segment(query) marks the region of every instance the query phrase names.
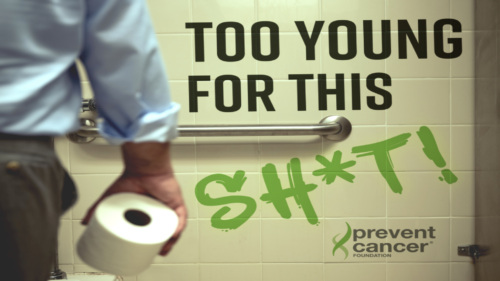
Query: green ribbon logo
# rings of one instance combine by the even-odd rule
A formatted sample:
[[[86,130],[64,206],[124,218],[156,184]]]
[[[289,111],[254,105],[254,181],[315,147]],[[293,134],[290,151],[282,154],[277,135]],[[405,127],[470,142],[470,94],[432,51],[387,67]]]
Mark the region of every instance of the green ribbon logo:
[[[332,253],[333,256],[335,256],[335,252],[339,249],[343,251],[345,255],[345,256],[344,260],[348,258],[349,252],[344,246],[345,243],[350,239],[352,235],[352,231],[350,225],[346,222],[347,227],[348,229],[346,234],[338,241],[337,242],[337,238],[340,234],[340,233],[334,236],[332,240],[334,247]]]

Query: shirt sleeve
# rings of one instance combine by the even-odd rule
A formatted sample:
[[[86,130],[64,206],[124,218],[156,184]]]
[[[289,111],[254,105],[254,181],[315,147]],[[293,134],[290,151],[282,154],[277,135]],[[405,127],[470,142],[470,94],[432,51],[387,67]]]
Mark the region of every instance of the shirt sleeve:
[[[145,1],[141,0],[87,0],[86,21],[84,35],[84,43],[80,58],[86,69],[93,90],[99,116],[98,124],[100,132],[110,143],[119,144],[127,141],[136,142],[156,141],[161,142],[169,141],[177,136],[177,114],[180,108],[178,104],[171,101],[167,77]]]

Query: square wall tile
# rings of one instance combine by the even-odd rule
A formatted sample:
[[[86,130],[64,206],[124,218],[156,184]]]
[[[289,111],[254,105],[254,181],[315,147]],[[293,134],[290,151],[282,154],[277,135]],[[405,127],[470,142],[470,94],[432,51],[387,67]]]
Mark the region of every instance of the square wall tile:
[[[190,35],[178,34],[161,34],[157,36],[160,51],[166,67],[169,79],[174,80],[188,80],[189,75],[191,75],[193,71],[193,58],[191,44],[192,40]]]
[[[450,166],[453,171],[475,171],[475,126],[451,126],[451,160]]]
[[[421,218],[415,219],[389,219],[388,220],[388,229],[392,229],[394,236],[387,240],[394,244],[394,251],[388,261],[390,263],[397,263],[401,266],[400,262],[448,262],[450,259],[450,220],[445,218],[425,219]],[[421,280],[422,276],[418,279],[405,279],[407,278],[392,279],[388,278],[388,280]],[[447,279],[431,279],[429,280],[449,280]],[[388,267],[388,272],[392,271]],[[449,264],[443,263],[447,266]]]
[[[171,161],[175,173],[189,173],[189,174],[197,172],[196,159],[196,147],[193,142],[193,144],[186,144],[178,143],[174,142],[171,146],[170,150],[171,156]]]
[[[319,110],[318,104],[317,87],[313,81],[305,81],[305,93],[302,97],[302,91],[299,95],[298,85],[297,81],[273,81],[273,91],[269,98],[273,108],[266,108],[265,104],[258,100],[259,122],[261,124],[315,124],[319,123],[322,118],[322,114]],[[258,88],[258,90],[264,90],[263,85],[262,88]]]
[[[367,89],[367,76],[359,75],[360,79],[359,80],[353,75],[346,74],[344,77],[344,88],[345,110],[337,110],[337,104],[334,96],[327,98],[327,105],[328,110],[320,111],[323,118],[330,116],[341,116],[346,118],[354,126],[379,125],[386,125],[386,110],[377,110],[371,109],[368,105],[368,100],[374,97],[378,106],[388,102],[388,100],[380,98],[374,93]],[[375,81],[375,85],[381,89],[384,89],[391,92],[391,86],[383,86],[383,81],[378,77]],[[319,108],[319,95],[315,95],[319,92],[315,88],[315,91],[310,92],[314,101],[313,106]],[[357,88],[359,88],[359,106],[354,104],[354,98],[357,93],[352,90]],[[315,87],[317,82],[309,82],[309,84],[315,83]]]
[[[251,112],[248,109],[248,101],[246,93],[247,81],[242,81],[241,88],[236,83],[232,84],[232,82],[227,81],[222,84],[224,84],[223,89],[217,90],[221,93],[214,96],[214,91],[210,91],[207,98],[204,97],[198,98],[198,112],[189,114],[194,115],[196,125],[251,125],[259,123],[259,115],[257,111]],[[218,137],[198,137],[195,141],[204,140],[214,141],[214,143],[225,140],[229,142],[228,138]],[[224,108],[234,108],[234,112],[224,112]],[[252,137],[241,137],[242,140],[252,141]],[[241,92],[232,88],[231,84],[235,86],[238,89],[242,89]],[[218,103],[224,103],[224,107],[221,108],[222,105],[215,105]],[[230,141],[232,142],[234,137],[231,137]]]
[[[148,5],[150,14],[154,27],[156,33],[186,33],[185,23],[190,22],[190,1],[176,1],[154,0],[147,0]]]
[[[475,110],[474,106],[475,102],[475,90],[474,88],[475,84],[473,79],[451,79],[451,125],[473,125],[475,120]]]
[[[414,79],[410,80],[402,79],[392,79],[393,84],[390,91],[392,95],[392,104],[391,108],[387,110],[387,121],[389,125],[439,125],[444,124],[448,125],[450,122],[450,83],[448,79]]]
[[[74,260],[73,258],[74,254],[73,243],[73,239],[72,224],[71,220],[61,220],[60,223],[58,241],[58,262],[61,264],[73,264]]]
[[[456,19],[461,22],[462,30],[467,31],[474,31],[475,7],[475,1],[470,0],[466,1],[462,0],[451,0],[450,4],[451,8],[451,18]]]
[[[382,281],[386,281],[386,264],[375,263],[373,264],[365,264],[333,263],[325,264],[325,280],[333,280],[354,281],[363,280]]]
[[[353,147],[368,145],[374,143],[385,141],[387,135],[385,126],[353,126],[351,134],[346,140],[339,142],[329,141],[325,140],[323,144],[323,151],[322,156],[328,159],[332,159],[336,151],[340,151],[342,153],[341,158],[341,164],[350,161],[356,161],[356,165],[345,169],[346,171],[351,173],[356,172],[379,172],[374,156],[366,156],[360,157],[361,154],[352,153]],[[321,164],[317,162],[315,169],[323,168]]]
[[[92,145],[76,144],[70,143],[69,149],[70,157],[70,165],[71,169],[70,171],[72,175],[77,174],[119,174],[123,169],[123,165],[119,146],[101,145]]]
[[[206,81],[197,82],[196,90],[199,92],[206,92],[207,96],[200,96],[196,98],[190,99],[189,114],[195,118],[195,124],[200,125],[225,125],[258,124],[258,115],[257,111],[250,111],[247,90],[248,81],[237,78],[232,78],[224,77],[216,81]],[[214,137],[206,138],[207,139],[214,139]],[[185,110],[189,110],[186,106]],[[215,77],[212,79],[219,79]]]
[[[457,58],[451,59],[451,77],[464,78],[475,78],[475,43],[474,32],[466,31],[462,33],[455,33],[447,34],[450,38],[447,40],[452,40],[461,39],[462,50],[462,54]]]
[[[153,264],[162,264],[185,263],[199,263],[199,253],[200,249],[199,244],[200,238],[199,240],[198,220],[189,219],[187,223],[186,227],[181,236],[172,249],[165,257],[159,255],[154,258]]]
[[[235,280],[242,281],[258,281],[262,280],[262,266],[259,264],[201,264],[200,267],[200,281],[211,281],[215,280],[222,281],[231,281]]]
[[[79,198],[72,210],[73,212],[73,219],[80,220],[84,218],[88,210],[100,197],[103,193],[119,176],[115,174],[93,174],[81,175],[73,175],[73,179],[78,189]]]
[[[321,222],[317,225],[312,225],[305,219],[264,219],[261,221],[262,229],[262,261],[268,263],[268,262],[287,263],[314,263],[323,262],[323,231],[324,227]]]
[[[301,175],[297,172],[291,171],[291,174],[279,173],[263,173],[261,181],[261,194],[255,198],[262,204],[262,218],[304,219],[308,220],[310,224],[315,224],[319,219],[323,217],[323,209],[324,187],[320,180],[309,173],[305,173]],[[288,192],[288,197],[282,201],[282,195]],[[305,194],[301,192],[289,192],[300,190],[308,190]],[[263,201],[261,195],[269,198]]]
[[[320,41],[316,44],[321,44],[321,55],[322,73],[327,73],[327,79],[334,79],[336,73],[345,74],[345,78],[349,80],[349,73],[360,73],[362,79],[366,79],[369,74],[379,72],[386,73],[385,60],[376,60],[367,58],[365,54],[364,39],[361,26],[356,26],[357,32],[349,30],[344,26],[340,26],[337,30],[332,25],[332,32],[328,32],[328,26],[325,26],[320,36]],[[382,32],[373,32],[373,46],[370,46],[377,55],[382,51]],[[338,59],[337,56],[345,56],[351,53],[352,59]],[[333,81],[329,87],[327,88],[335,88]],[[361,87],[363,91],[367,89]],[[334,45],[335,40],[338,42]]]
[[[451,186],[451,215],[455,217],[473,217],[475,214],[475,172],[457,172],[456,175],[459,179],[456,183]]]
[[[449,264],[451,268],[450,272],[451,272],[450,280],[457,281],[473,281],[475,280],[474,275],[474,266],[475,265],[470,262],[458,262],[454,263]]]
[[[217,229],[212,226],[210,220],[199,220],[199,227],[200,263],[248,263],[254,262],[256,263],[261,261],[261,229],[260,220],[250,219],[236,229],[228,230]]]
[[[387,249],[383,249],[379,244],[387,242],[387,235],[383,235],[387,228],[387,222],[385,218],[381,219],[362,219],[347,217],[336,219],[325,219],[324,245],[323,250],[324,258],[325,262],[330,263],[330,262],[342,264],[364,264],[385,262],[391,254]],[[328,264],[325,264],[325,270],[328,270]],[[330,274],[326,273],[325,278]],[[354,281],[355,279],[349,279]]]
[[[450,17],[450,0],[424,0],[420,1],[408,0],[387,0],[386,3],[387,18],[391,20],[407,19],[410,23],[415,22],[419,19],[426,19],[428,30],[432,30],[435,21],[441,19]]]
[[[148,269],[142,273],[137,276],[137,281],[148,281],[165,280],[188,281],[199,281],[199,269],[198,265],[194,264],[183,264],[181,265],[153,265]]]
[[[298,30],[295,25],[295,21],[303,21],[307,24],[310,22],[311,26],[314,21],[319,19],[320,4],[320,0],[296,0],[292,1],[286,0],[258,0],[258,21],[268,21],[275,22],[279,27],[281,32],[294,32]]]
[[[421,126],[390,126],[387,130],[390,139],[410,132],[411,136],[407,139],[407,143],[402,146],[390,150],[390,154],[392,161],[394,171],[422,171],[441,172],[442,169],[451,168],[450,163],[450,130],[449,126],[430,126],[425,125]],[[434,155],[432,159],[437,159],[440,154],[446,166],[440,167],[424,153],[424,146],[431,149],[436,147],[431,144],[433,138],[437,147],[436,152],[429,155]],[[438,165],[442,165],[441,161],[437,161]],[[421,132],[421,138],[417,132]]]
[[[202,52],[202,50],[197,50],[195,44],[192,56],[194,59],[194,75],[199,75],[203,76],[207,75],[211,76],[212,81],[223,75],[232,75],[236,76],[241,80],[246,80],[248,74],[257,74],[257,61],[252,56],[251,50],[252,46],[251,37],[251,33],[246,33],[242,35],[238,33],[238,37],[242,36],[244,42],[240,45],[237,41],[234,29],[228,28],[225,33],[211,33],[205,32],[204,39],[203,58],[196,58],[196,52]],[[231,57],[236,56],[237,52],[244,52],[242,59],[235,58],[236,61],[227,61],[224,57],[224,55]],[[215,25],[213,30],[215,31]],[[218,38],[220,42],[218,44]],[[197,83],[201,84],[202,82]]]
[[[289,144],[287,143],[264,143],[260,144],[260,165],[262,168],[267,165],[275,165],[277,172],[287,172],[287,165],[294,159],[298,159],[297,163],[300,163],[300,170],[303,172],[309,172],[314,170],[317,165],[315,159],[316,155],[321,154],[322,148],[322,142],[311,142],[306,144],[294,143]]]
[[[290,74],[317,74],[320,70],[320,63],[319,52],[315,60],[306,60],[306,49],[300,35],[296,33],[279,33],[279,56],[277,59],[270,61],[257,61],[258,74],[268,75],[275,80],[287,80]],[[268,55],[270,51],[269,39],[267,39],[261,43],[262,46],[262,53]],[[261,38],[266,38],[266,33],[262,32]],[[318,41],[317,46],[320,46]]]
[[[230,145],[224,144],[200,144],[196,146],[196,156],[197,172],[213,173],[228,173],[232,175],[238,170],[242,170],[246,172],[259,172],[259,155],[258,153],[259,149],[257,144],[234,144]]]
[[[192,0],[192,5],[193,22],[212,22],[214,26],[213,32],[215,32],[215,27],[222,22],[237,21],[247,28],[249,32],[251,26],[255,20],[255,9],[254,0],[243,0],[239,1],[225,0]]]
[[[386,193],[389,192],[387,187],[386,182],[380,173],[357,172],[352,174],[355,176],[353,183],[344,180],[338,177],[333,183],[329,184],[323,183],[322,188],[324,188],[324,212],[325,218],[352,217],[386,217]]]
[[[472,258],[463,256],[458,256],[457,250],[459,246],[466,246],[475,244],[475,218],[451,218],[451,245],[450,252],[451,260],[457,262],[470,262]]]
[[[364,20],[369,20],[373,21],[374,30],[382,30],[379,24],[381,20],[385,19],[385,11],[386,5],[385,0],[355,0],[351,1],[337,0],[321,0],[321,17],[323,21],[324,19],[326,24],[336,20],[348,20],[354,22],[360,31]]]
[[[271,264],[267,263],[262,265],[262,280],[265,281],[286,280],[289,281],[300,281],[309,280],[320,281],[325,280],[324,277],[323,264],[305,264],[307,263],[300,264]]]
[[[392,50],[393,50],[391,55],[386,61],[386,71],[393,78],[450,78],[450,59],[446,58],[441,58],[436,55],[434,49],[434,45],[436,44],[433,31],[429,31],[425,33],[427,42],[426,46],[422,47],[426,51],[426,55],[422,54],[419,58],[415,49],[408,38],[404,36],[407,47],[403,50],[404,46],[399,47],[399,36],[403,36],[396,32],[391,33]],[[414,36],[419,40],[417,23],[412,23],[409,24],[413,31]],[[404,52],[406,52],[406,57],[404,56]],[[432,26],[427,25],[430,29]]]
[[[402,193],[398,194],[389,190],[387,194],[387,213],[389,217],[445,217],[450,215],[450,185],[444,182],[439,181],[440,173],[434,172],[398,172],[397,176],[402,186]]]
[[[399,281],[403,280],[408,281],[422,281],[420,280],[437,281],[450,280],[450,265],[447,263],[400,263],[396,264],[387,264],[387,281]]]
[[[223,208],[228,210],[221,219],[228,220],[235,218],[240,218],[244,220],[251,218],[260,218],[261,208],[262,203],[259,199],[260,195],[260,174],[254,173],[245,173],[246,179],[241,187],[241,190],[237,190],[231,189],[230,182],[224,181],[224,176],[214,178],[213,174],[198,173],[198,183],[196,187],[200,188],[198,193],[195,197],[195,186],[190,191],[189,196],[196,200],[199,218],[207,219],[211,218]],[[246,216],[240,217],[244,212],[251,212]],[[227,174],[228,178],[234,178],[233,174]],[[198,198],[198,196],[203,196],[203,198]]]

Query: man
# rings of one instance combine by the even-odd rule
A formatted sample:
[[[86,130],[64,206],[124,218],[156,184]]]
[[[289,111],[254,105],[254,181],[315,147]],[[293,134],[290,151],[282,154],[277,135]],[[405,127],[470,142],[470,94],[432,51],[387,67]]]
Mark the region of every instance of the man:
[[[169,141],[176,136],[176,116],[180,106],[171,102],[165,73],[144,0],[0,0],[0,279],[12,281],[46,281],[49,275],[56,249],[59,216],[68,202],[61,202],[65,173],[53,151],[52,137],[77,130],[79,126],[78,114],[81,106],[80,83],[74,61],[80,59],[85,66],[94,92],[100,118],[99,126],[101,134],[114,144],[121,145],[125,170],[104,194],[102,198],[116,192],[134,192],[153,196],[175,210],[181,220],[177,231],[161,251],[163,255],[168,252],[184,228],[186,220],[186,209],[170,163]],[[83,222],[88,222],[95,204],[90,210]],[[66,174],[66,183],[71,182]]]

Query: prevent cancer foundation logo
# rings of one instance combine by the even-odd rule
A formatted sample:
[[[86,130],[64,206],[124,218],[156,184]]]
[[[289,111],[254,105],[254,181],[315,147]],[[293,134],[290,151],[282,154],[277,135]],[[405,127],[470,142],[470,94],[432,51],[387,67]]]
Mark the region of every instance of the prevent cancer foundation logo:
[[[349,241],[352,235],[352,231],[350,225],[346,221],[347,229],[348,227],[347,232],[339,241],[337,241],[337,237],[341,234],[340,233],[334,236],[332,240],[334,247],[332,253],[333,256],[335,256],[336,251],[340,249],[345,254],[345,258],[343,259],[347,259],[349,255],[349,252],[345,246],[344,247],[345,243]]]
[[[352,229],[350,224],[346,221],[347,231],[340,239],[342,233],[338,233],[333,237],[332,241],[334,245],[332,252],[332,256],[339,256],[342,251],[345,260],[350,257],[355,258],[389,258],[396,254],[423,254],[433,245],[436,238],[436,229],[432,226],[425,228],[401,228],[389,229],[381,228],[377,229],[371,228],[358,228]]]

